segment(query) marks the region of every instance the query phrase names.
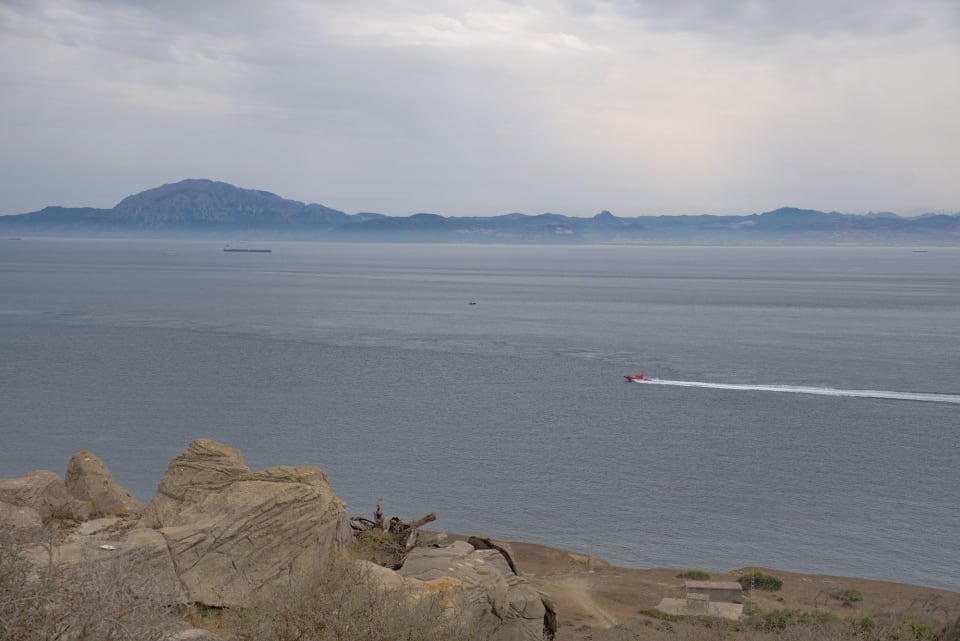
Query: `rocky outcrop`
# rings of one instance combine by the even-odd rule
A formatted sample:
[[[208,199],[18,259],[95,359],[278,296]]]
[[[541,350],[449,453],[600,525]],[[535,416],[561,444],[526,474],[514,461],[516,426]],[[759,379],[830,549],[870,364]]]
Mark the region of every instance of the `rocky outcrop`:
[[[63,481],[56,473],[46,470],[37,470],[16,478],[0,480],[0,501],[16,508],[28,508],[36,512],[44,524],[54,519],[83,520],[89,518],[90,511],[88,505],[70,495]]]
[[[121,486],[117,482],[108,468],[98,457],[86,450],[77,453],[70,459],[65,476],[65,485],[69,493],[75,498],[86,503],[89,507],[91,517],[118,515],[138,516],[143,512],[144,504]]]
[[[117,563],[123,569],[122,573],[126,586],[137,595],[169,604],[184,604],[190,602],[189,595],[179,578],[164,536],[156,530],[135,528],[135,524],[127,519],[113,517],[96,519],[82,523],[79,527],[69,533],[61,543],[50,549],[40,546],[28,551],[28,557],[41,567],[50,557],[57,564],[69,566],[101,562]]]
[[[274,467],[258,472],[252,471],[238,451],[215,441],[198,439],[170,463],[153,500],[145,507],[118,485],[102,461],[87,451],[76,453],[69,463],[65,484],[54,472],[38,471],[19,478],[0,481],[0,525],[34,529],[56,518],[82,522],[59,526],[56,545],[36,545],[24,552],[38,565],[51,561],[68,566],[94,562],[94,568],[113,567],[121,570],[126,587],[139,596],[150,596],[165,604],[192,603],[215,607],[234,607],[253,602],[258,595],[274,587],[308,585],[308,580],[348,559],[352,536],[345,504],[334,494],[323,471],[315,467]],[[414,547],[410,540],[399,572],[360,561],[369,567],[363,573],[386,587],[407,589],[418,598],[441,598],[442,605],[455,615],[475,624],[494,641],[539,641],[551,638],[556,629],[555,613],[548,599],[518,574],[509,546],[481,536],[442,547]],[[100,565],[99,561],[115,561],[115,566]],[[89,520],[91,514],[109,516]]]
[[[36,526],[36,514],[43,525],[53,520],[69,520],[84,521],[94,517],[108,515],[139,516],[143,508],[143,504],[119,484],[102,461],[90,452],[80,451],[70,459],[64,480],[53,471],[38,470],[13,479],[0,479],[0,502],[9,507],[0,507],[0,516],[4,516],[2,523],[16,524],[20,527]],[[18,508],[11,513],[10,507]]]
[[[358,561],[367,577],[387,589],[404,589],[421,598],[440,596],[443,605],[465,620],[474,620],[491,641],[541,641],[553,638],[557,628],[555,608],[549,598],[540,592],[515,571],[512,559],[504,544],[478,549],[463,540],[443,547],[415,548],[407,556],[402,567],[397,571],[377,566],[367,561]]]
[[[31,507],[19,506],[0,501],[0,524],[13,529],[30,530],[42,527],[43,523],[42,518],[39,512]]]
[[[137,572],[131,588],[159,595],[169,603],[191,602],[216,607],[243,605],[259,592],[277,583],[296,582],[328,567],[332,561],[344,559],[351,537],[346,507],[334,494],[323,471],[315,467],[277,467],[258,472],[251,471],[238,451],[220,443],[200,438],[171,462],[153,500],[146,507],[118,484],[104,463],[90,452],[82,451],[71,457],[65,482],[54,472],[36,471],[15,479],[0,480],[0,526],[35,529],[54,520],[82,521],[81,525],[68,528],[66,538],[45,553],[59,563],[67,564],[112,559]],[[90,519],[105,514],[113,518]]]
[[[186,451],[171,462],[154,498],[144,512],[140,527],[155,529],[164,537],[179,578],[191,601],[218,607],[242,605],[258,592],[278,582],[297,581],[319,571],[333,560],[343,556],[351,538],[345,504],[336,497],[321,469],[314,467],[277,467],[258,472],[252,472],[239,452],[221,443],[200,439],[191,443]]]

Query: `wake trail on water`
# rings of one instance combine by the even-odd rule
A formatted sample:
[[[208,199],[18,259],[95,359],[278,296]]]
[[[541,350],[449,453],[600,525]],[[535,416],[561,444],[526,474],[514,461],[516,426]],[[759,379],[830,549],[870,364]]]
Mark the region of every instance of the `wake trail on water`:
[[[690,381],[681,381],[657,379],[653,378],[641,381],[633,381],[645,385],[658,385],[746,391],[780,392],[839,397],[873,398],[878,399],[945,403],[960,404],[960,395],[950,394],[872,390],[841,389],[824,387],[783,385],[736,384]]]

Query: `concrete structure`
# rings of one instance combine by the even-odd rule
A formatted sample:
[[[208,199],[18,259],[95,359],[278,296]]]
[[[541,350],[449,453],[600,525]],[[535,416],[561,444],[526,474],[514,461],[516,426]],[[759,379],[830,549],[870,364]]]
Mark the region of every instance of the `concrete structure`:
[[[684,582],[684,586],[687,599],[706,600],[711,602],[732,603],[742,603],[742,587],[738,582],[730,581],[701,581],[689,580]]]
[[[742,598],[742,588],[738,582],[684,581],[684,587],[685,594],[684,598],[664,598],[656,609],[667,614],[687,616],[709,616],[737,620],[742,614],[743,609]]]

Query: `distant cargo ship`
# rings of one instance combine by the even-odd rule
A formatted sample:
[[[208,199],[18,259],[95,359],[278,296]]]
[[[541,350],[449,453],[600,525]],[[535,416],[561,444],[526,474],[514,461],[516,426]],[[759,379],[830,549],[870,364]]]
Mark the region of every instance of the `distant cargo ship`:
[[[224,252],[234,252],[257,253],[271,253],[272,249],[246,248],[228,248],[223,249]]]

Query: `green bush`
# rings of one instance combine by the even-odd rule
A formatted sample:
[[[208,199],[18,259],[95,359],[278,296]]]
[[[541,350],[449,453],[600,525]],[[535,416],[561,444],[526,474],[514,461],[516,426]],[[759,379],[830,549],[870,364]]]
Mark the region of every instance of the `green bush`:
[[[829,593],[830,598],[841,601],[843,605],[848,606],[856,602],[859,602],[863,600],[862,593],[855,589],[845,588],[847,589],[838,589],[834,590]]]
[[[855,632],[868,632],[876,627],[876,621],[868,614],[863,614],[865,615],[852,620],[852,622]]]
[[[779,633],[790,627],[801,627],[819,625],[831,619],[831,615],[823,612],[810,612],[784,609],[765,612],[758,609],[743,621],[743,626],[757,631]]]
[[[772,575],[768,575],[758,571],[743,575],[738,580],[744,590],[749,590],[753,588],[766,591],[777,591],[782,588],[783,582],[780,578]]]
[[[711,576],[708,572],[698,569],[687,569],[678,574],[677,578],[692,580],[709,580]]]
[[[908,631],[912,636],[912,641],[934,641],[937,636],[936,631],[933,626],[925,622],[919,621],[910,617],[904,617],[902,622]]]

